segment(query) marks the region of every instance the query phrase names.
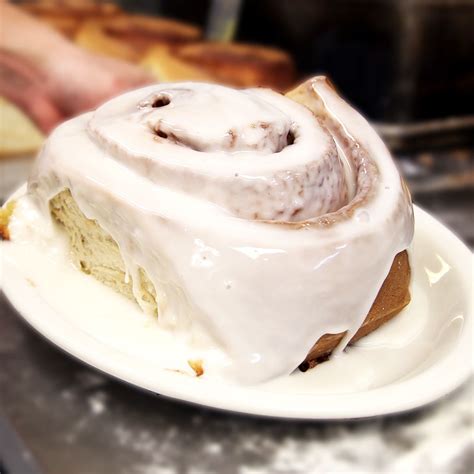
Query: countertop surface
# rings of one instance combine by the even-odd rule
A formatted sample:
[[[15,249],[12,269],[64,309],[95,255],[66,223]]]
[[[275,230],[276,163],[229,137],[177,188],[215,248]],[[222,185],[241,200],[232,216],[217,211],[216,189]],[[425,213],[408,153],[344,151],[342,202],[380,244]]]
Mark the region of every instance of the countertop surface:
[[[0,474],[6,472],[7,461],[14,457],[3,442],[12,427],[25,449],[26,462],[45,474],[83,474],[240,473],[244,474],[263,473],[369,472],[470,473],[474,471],[473,409],[474,387],[472,380],[446,398],[427,407],[405,414],[351,422],[297,422],[236,415],[177,402],[141,391],[112,379],[85,366],[50,344],[23,322],[2,294],[0,304]],[[413,182],[414,201],[442,220],[473,248],[472,195],[468,189],[431,190],[416,178]],[[0,197],[1,201],[25,179],[30,163],[29,159],[0,161]],[[401,165],[405,174],[413,173],[412,163]]]

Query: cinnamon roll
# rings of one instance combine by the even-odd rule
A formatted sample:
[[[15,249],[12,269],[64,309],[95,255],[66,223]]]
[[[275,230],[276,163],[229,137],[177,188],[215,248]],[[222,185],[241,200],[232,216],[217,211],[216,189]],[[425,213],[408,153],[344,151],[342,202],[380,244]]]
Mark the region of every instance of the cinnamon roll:
[[[139,64],[146,69],[160,82],[169,82],[194,81],[205,82],[209,83],[213,82],[217,82],[213,76],[197,65],[186,62],[180,59],[176,53],[176,49],[170,50],[168,47],[156,46],[149,49]]]
[[[278,91],[286,91],[295,84],[296,76],[296,70],[290,55],[279,49],[250,44],[207,42],[199,42],[184,45],[174,49],[170,55],[156,47],[149,50],[143,60],[143,64],[157,71],[158,80],[203,80],[198,74],[205,74],[212,78],[214,82],[239,87],[252,87],[259,86],[268,87]]]
[[[97,20],[104,18],[110,18],[120,13],[120,9],[116,4],[109,2],[77,1],[51,0],[21,2],[20,7],[27,12],[33,15],[69,38],[73,38],[84,21]]]
[[[141,15],[131,15],[121,14],[110,18],[106,18],[85,22],[77,33],[74,41],[79,45],[94,52],[116,57],[133,62],[138,61],[150,47],[155,46],[170,48],[200,39],[202,33],[198,27],[175,20]]]
[[[200,83],[157,84],[125,94],[55,129],[39,156],[27,189],[39,206],[63,225],[70,238],[72,252],[79,268],[133,299],[147,312],[156,313],[160,325],[185,334],[202,329],[225,351],[231,362],[225,373],[250,384],[290,373],[304,361],[304,369],[335,349],[340,351],[354,338],[366,334],[399,311],[408,301],[409,266],[405,251],[413,236],[413,213],[409,195],[387,149],[369,124],[337,95],[326,79],[318,76],[286,96],[264,89],[235,90],[222,86]]]

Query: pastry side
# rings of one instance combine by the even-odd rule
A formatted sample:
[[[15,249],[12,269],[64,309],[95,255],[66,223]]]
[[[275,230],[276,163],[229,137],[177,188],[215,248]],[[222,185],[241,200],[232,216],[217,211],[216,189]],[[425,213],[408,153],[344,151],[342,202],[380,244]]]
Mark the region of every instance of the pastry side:
[[[136,301],[131,279],[127,277],[125,266],[118,246],[111,236],[98,225],[96,221],[86,218],[79,208],[68,190],[64,190],[55,196],[50,202],[51,212],[55,219],[65,230],[70,240],[72,257],[78,268],[132,300]],[[351,340],[352,343],[369,334],[398,314],[410,301],[409,285],[410,281],[410,266],[407,252],[403,251],[396,255],[389,272],[363,324]],[[342,340],[345,333],[327,334],[318,339],[299,368],[304,371],[327,359]],[[138,272],[139,280],[137,286],[139,298],[148,304],[151,313],[157,314],[156,293],[153,285],[144,270],[140,268]]]
[[[355,343],[360,339],[374,331],[400,313],[400,311],[408,305],[411,299],[409,287],[411,278],[411,272],[408,254],[406,250],[396,255],[389,272],[373,303],[371,308],[362,325],[356,333],[350,340],[349,344]],[[305,371],[328,359],[331,354],[343,339],[347,332],[335,334],[327,334],[323,336],[317,341],[308,354],[304,362],[299,366],[300,370]]]
[[[50,202],[51,214],[61,225],[65,230],[70,241],[71,255],[76,266],[85,273],[91,275],[101,282],[135,301],[132,278],[129,278],[118,246],[114,239],[93,220],[87,219],[77,205],[69,191],[65,190],[56,195]],[[140,300],[146,302],[152,314],[157,314],[156,293],[153,285],[144,270],[140,268],[138,272],[139,282],[135,282]]]

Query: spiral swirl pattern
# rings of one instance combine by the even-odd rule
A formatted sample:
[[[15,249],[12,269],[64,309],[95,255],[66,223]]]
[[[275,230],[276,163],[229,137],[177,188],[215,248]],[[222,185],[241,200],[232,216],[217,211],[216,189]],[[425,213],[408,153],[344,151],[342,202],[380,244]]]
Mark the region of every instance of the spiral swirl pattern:
[[[335,211],[345,204],[348,196],[343,164],[339,158],[335,143],[313,114],[278,94],[268,90],[249,90],[239,91],[220,86],[203,84],[181,84],[173,86],[166,85],[128,94],[99,108],[89,123],[89,132],[98,143],[136,172],[145,175],[155,183],[198,196],[224,208],[234,215],[249,219],[296,221]]]

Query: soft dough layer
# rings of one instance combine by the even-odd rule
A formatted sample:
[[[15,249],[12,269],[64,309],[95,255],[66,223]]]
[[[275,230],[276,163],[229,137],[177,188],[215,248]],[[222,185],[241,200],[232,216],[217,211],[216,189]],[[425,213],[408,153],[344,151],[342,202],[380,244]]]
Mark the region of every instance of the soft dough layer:
[[[410,198],[387,149],[367,122],[338,96],[324,78],[314,78],[296,92],[295,101],[266,90],[239,91],[205,84],[160,84],[124,94],[92,112],[65,123],[53,132],[39,157],[29,183],[29,192],[46,214],[51,200],[54,214],[67,225],[66,211],[85,221],[95,243],[83,242],[78,229],[68,228],[75,246],[81,249],[84,269],[133,296],[144,310],[158,313],[159,324],[190,335],[198,325],[219,344],[233,362],[225,374],[251,384],[292,372],[305,358],[316,341],[326,334],[346,333],[337,349],[343,348],[361,327],[393,263],[395,256],[407,248],[413,236],[413,214]],[[110,256],[105,249],[113,245],[114,250]]]
[[[64,190],[54,197],[50,202],[51,213],[57,221],[63,225],[69,237],[71,248],[71,255],[77,267],[86,273],[91,275],[98,280],[133,300],[137,296],[143,305],[147,306],[149,312],[157,314],[156,297],[155,288],[142,268],[138,270],[135,292],[133,286],[132,279],[127,276],[127,270],[118,246],[111,236],[106,232],[93,220],[86,218],[77,205],[68,190]]]

